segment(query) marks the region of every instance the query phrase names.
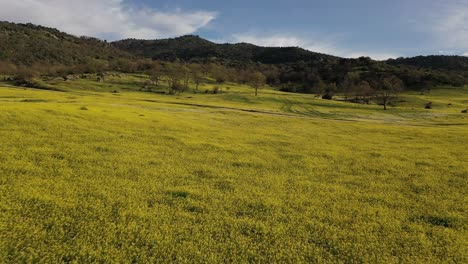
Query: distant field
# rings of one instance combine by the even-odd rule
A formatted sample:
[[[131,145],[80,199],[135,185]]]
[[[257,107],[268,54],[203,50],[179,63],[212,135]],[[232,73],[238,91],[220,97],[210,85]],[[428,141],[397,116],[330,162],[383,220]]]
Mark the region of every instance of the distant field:
[[[287,262],[364,263],[467,263],[468,231],[468,158],[468,115],[460,112],[468,107],[468,89],[441,87],[426,95],[406,92],[397,106],[385,111],[379,105],[364,105],[318,99],[311,95],[290,94],[264,89],[255,97],[251,88],[230,84],[222,85],[223,94],[204,94],[214,86],[206,83],[198,94],[169,95],[139,91],[144,80],[141,75],[108,78],[104,83],[83,79],[68,81],[44,81],[44,86],[58,91],[27,89],[0,84],[0,263],[38,262],[98,262],[121,263],[173,262],[190,263],[209,262],[256,263]],[[432,100],[434,109],[426,110],[423,105]]]

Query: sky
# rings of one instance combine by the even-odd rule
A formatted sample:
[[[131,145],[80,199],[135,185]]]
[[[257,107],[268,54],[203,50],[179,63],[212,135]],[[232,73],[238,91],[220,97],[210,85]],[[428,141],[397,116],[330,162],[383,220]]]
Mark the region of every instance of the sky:
[[[218,43],[229,43],[246,42],[264,46],[298,46],[313,51],[351,58],[366,56],[379,60],[420,55],[461,55],[468,56],[468,0],[292,0],[285,1],[269,0],[235,0],[230,1],[210,0],[83,0],[76,1],[61,0],[0,0],[0,20],[21,23],[30,23],[53,27],[78,36],[92,36],[111,41],[125,38],[154,39],[173,37],[189,34],[194,34]]]

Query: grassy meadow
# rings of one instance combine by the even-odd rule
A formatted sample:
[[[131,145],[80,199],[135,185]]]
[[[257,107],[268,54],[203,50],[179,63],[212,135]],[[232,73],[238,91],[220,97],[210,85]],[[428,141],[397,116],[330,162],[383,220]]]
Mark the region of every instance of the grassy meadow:
[[[233,84],[223,84],[221,94],[203,93],[215,84],[205,84],[196,95],[191,92],[175,95],[139,91],[145,76],[129,75],[121,77],[110,77],[103,84],[91,79],[42,81],[50,90],[15,87],[0,82],[0,262],[5,263],[132,263],[220,263],[468,263],[468,202],[468,115],[460,112],[468,107],[468,88],[441,87],[424,96],[414,92],[403,94],[397,106],[385,111],[379,105],[364,105],[318,99],[313,95],[283,93],[263,88],[258,97],[253,96],[253,89]],[[432,101],[434,109],[423,109],[427,101]]]

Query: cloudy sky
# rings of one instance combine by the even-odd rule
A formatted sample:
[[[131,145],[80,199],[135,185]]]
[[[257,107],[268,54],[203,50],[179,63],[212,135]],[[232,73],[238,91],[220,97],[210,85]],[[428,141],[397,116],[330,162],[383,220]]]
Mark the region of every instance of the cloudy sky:
[[[0,0],[0,20],[24,23],[28,22],[57,28],[72,34],[92,36],[110,40],[125,38],[150,39],[172,37],[188,34],[196,34],[216,42],[247,42],[265,46],[300,46],[309,50],[347,57],[369,56],[375,59],[384,59],[392,57],[435,54],[458,55],[468,56],[468,0],[290,0],[286,1],[268,0],[242,0],[230,1],[208,0],[88,0],[73,1],[65,0]]]

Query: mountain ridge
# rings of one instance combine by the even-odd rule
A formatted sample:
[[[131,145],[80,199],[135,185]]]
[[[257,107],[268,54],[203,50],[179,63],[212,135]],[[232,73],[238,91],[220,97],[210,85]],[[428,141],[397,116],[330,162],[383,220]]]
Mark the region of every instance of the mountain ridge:
[[[303,48],[294,46],[276,47],[260,46],[245,42],[235,43],[216,43],[196,35],[186,35],[173,38],[157,39],[139,39],[131,38],[108,42],[95,37],[77,36],[52,28],[28,23],[24,24],[0,21],[0,60],[5,60],[17,64],[31,65],[35,59],[40,62],[70,64],[85,63],[90,59],[105,60],[110,59],[139,57],[160,60],[182,60],[186,61],[215,60],[226,60],[270,64],[295,63],[301,61],[321,60],[334,61],[341,59],[353,60],[357,58],[343,58],[338,56],[311,51]],[[460,71],[458,70],[468,71],[468,57],[453,55],[419,55],[411,57],[403,57],[382,61],[391,65],[404,65],[439,70]],[[35,53],[32,59],[25,57],[30,53]],[[21,37],[25,35],[29,37]]]
[[[296,62],[301,60],[324,59],[338,59],[336,56],[309,51],[300,47],[264,47],[245,42],[237,43],[226,43],[218,44],[195,35],[185,35],[176,38],[145,40],[143,39],[126,39],[112,42],[111,45],[117,48],[133,54],[153,59],[168,60],[173,60],[177,59],[186,60],[197,60],[211,58],[233,60],[245,62],[259,62],[269,64],[285,63]]]

